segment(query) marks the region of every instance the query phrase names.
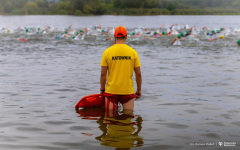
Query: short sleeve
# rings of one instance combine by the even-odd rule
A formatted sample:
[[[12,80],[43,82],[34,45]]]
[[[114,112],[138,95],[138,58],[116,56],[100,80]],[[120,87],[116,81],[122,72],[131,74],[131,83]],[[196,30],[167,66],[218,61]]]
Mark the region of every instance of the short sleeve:
[[[141,66],[139,58],[137,52],[135,52],[135,58],[134,67],[140,67]]]
[[[107,66],[106,53],[105,51],[102,56],[101,64],[99,65],[103,66]]]

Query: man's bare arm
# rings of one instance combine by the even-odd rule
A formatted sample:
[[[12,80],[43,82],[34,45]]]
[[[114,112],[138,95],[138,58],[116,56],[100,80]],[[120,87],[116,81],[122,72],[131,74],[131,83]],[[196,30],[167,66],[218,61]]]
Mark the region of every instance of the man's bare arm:
[[[142,79],[140,67],[135,67],[134,69],[136,77],[137,89],[136,94],[135,92],[136,98],[137,99],[141,97],[141,89]]]
[[[102,66],[101,69],[101,74],[100,78],[101,90],[105,90],[106,79],[107,73],[107,66]]]

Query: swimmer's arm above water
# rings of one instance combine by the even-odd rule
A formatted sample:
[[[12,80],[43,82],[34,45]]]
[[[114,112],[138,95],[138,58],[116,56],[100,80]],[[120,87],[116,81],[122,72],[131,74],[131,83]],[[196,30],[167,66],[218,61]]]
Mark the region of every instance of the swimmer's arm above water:
[[[157,32],[160,32],[161,28],[165,25],[164,24],[158,28]]]
[[[172,46],[176,40],[180,40],[178,38],[174,39],[171,43]]]

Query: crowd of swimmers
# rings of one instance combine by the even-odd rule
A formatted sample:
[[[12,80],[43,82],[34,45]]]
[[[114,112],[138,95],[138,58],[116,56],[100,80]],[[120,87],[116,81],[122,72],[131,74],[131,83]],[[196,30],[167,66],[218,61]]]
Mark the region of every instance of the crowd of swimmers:
[[[138,40],[142,38],[151,40],[155,40],[159,37],[167,36],[171,36],[173,39],[170,44],[173,45],[181,45],[181,41],[186,40],[188,37],[195,38],[197,37],[203,40],[207,40],[211,41],[222,40],[228,35],[232,33],[232,29],[220,28],[216,30],[210,29],[207,27],[197,28],[194,26],[190,27],[186,24],[183,26],[179,26],[178,24],[174,24],[169,27],[165,27],[165,25],[162,25],[158,28],[156,30],[147,28],[141,28],[141,27],[134,29],[128,31],[128,39],[131,41]],[[43,28],[37,27],[30,28],[24,27],[19,27],[14,30],[7,28],[2,28],[2,32],[7,33],[13,33],[15,32],[27,35],[36,35],[52,33],[53,32],[57,34],[55,38],[56,40],[67,38],[71,38],[74,40],[84,40],[86,36],[91,35],[95,36],[99,36],[98,40],[103,40],[107,41],[110,40],[114,45],[114,40],[113,36],[114,32],[114,28],[108,27],[110,28],[102,28],[101,25],[98,25],[87,28],[73,29],[72,24],[68,27],[60,31],[55,29],[53,29],[49,26],[41,27]],[[23,41],[27,42],[27,38],[22,37],[17,40]],[[237,41],[238,46],[240,46],[240,40]]]

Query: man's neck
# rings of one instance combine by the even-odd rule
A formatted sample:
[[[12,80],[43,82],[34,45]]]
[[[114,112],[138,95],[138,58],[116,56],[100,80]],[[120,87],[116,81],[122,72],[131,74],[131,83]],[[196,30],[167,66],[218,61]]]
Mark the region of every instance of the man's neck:
[[[116,40],[116,44],[125,44],[125,41],[127,40]]]

